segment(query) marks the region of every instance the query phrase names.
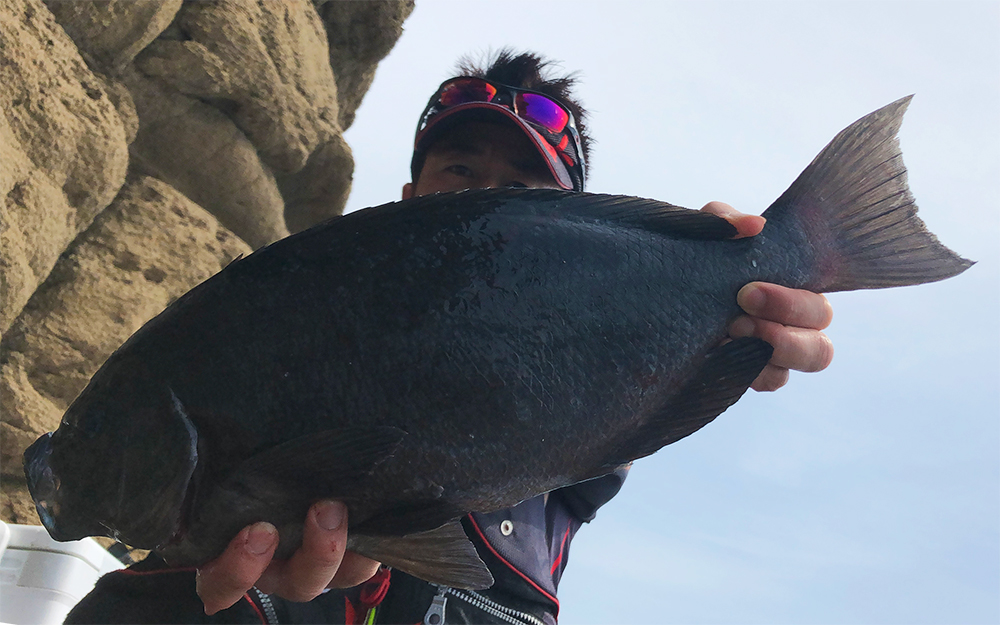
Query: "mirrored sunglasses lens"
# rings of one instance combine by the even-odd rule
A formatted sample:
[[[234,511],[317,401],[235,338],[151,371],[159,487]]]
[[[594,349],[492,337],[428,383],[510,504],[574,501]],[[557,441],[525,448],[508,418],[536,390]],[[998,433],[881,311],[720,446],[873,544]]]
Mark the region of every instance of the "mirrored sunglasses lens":
[[[517,95],[518,111],[520,115],[526,119],[542,126],[551,132],[555,133],[562,132],[568,123],[569,115],[564,109],[552,100],[543,95],[530,93],[522,93]]]
[[[460,80],[448,84],[441,92],[439,100],[446,108],[470,102],[491,102],[497,94],[497,89],[488,83],[477,80]]]

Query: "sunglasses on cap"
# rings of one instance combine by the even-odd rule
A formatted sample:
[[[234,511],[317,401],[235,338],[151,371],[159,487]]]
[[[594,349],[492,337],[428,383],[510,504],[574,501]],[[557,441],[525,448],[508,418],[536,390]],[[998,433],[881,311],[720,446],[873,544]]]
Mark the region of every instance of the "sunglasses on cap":
[[[420,117],[414,145],[419,149],[427,131],[452,110],[473,108],[477,105],[493,105],[486,108],[501,107],[507,116],[517,122],[533,141],[546,160],[557,181],[567,189],[582,190],[585,177],[585,166],[581,141],[573,114],[559,101],[543,93],[517,88],[476,77],[463,76],[450,79],[442,83]]]

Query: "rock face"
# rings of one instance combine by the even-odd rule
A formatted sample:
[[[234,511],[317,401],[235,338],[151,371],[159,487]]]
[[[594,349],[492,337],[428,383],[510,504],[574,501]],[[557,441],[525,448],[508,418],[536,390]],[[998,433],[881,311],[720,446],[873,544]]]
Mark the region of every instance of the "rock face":
[[[373,78],[377,63],[393,48],[414,0],[382,0],[362,2],[241,0],[197,1],[106,0],[99,2],[1,0],[0,15],[0,261],[0,519],[17,523],[38,523],[24,483],[20,458],[26,445],[57,426],[63,411],[113,350],[163,307],[240,255],[341,212],[350,189],[354,161],[343,135]]]

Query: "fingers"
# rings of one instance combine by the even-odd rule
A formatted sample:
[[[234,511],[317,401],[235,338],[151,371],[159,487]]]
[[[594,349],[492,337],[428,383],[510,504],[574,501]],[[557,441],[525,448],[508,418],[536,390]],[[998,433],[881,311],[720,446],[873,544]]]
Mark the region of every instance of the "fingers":
[[[824,296],[803,290],[791,289],[772,284],[755,282],[742,287],[737,297],[738,303],[750,315],[738,317],[729,327],[730,336],[734,338],[752,336],[763,339],[773,346],[774,352],[769,363],[750,387],[758,391],[775,391],[787,383],[790,369],[813,373],[826,368],[831,363],[834,352],[832,342],[821,330],[827,327],[832,320],[832,308]]]
[[[737,302],[749,315],[789,326],[819,330],[825,329],[831,323],[833,315],[832,307],[824,295],[762,282],[753,282],[744,286],[737,295]]]
[[[379,569],[381,563],[349,551],[345,555],[337,573],[328,585],[329,588],[349,588],[360,584],[370,579]]]
[[[313,599],[329,587],[348,587],[357,585],[371,578],[378,571],[379,563],[359,555],[347,552],[347,507],[340,502],[324,501],[311,506],[304,524],[302,545],[288,561],[271,559],[278,544],[278,533],[272,525],[262,522],[244,529],[231,543],[224,554],[199,570],[196,579],[197,592],[205,605],[206,614],[211,615],[236,603],[254,585],[264,592],[278,595],[288,600],[301,602]]]
[[[309,601],[330,587],[338,588],[355,586],[371,578],[378,569],[379,563],[354,553],[346,552],[348,523],[346,506],[339,502],[325,501],[312,505],[304,525],[302,545],[288,561],[274,561],[257,583],[257,587],[264,592],[276,594],[291,601]]]
[[[774,391],[788,383],[790,369],[809,372],[819,371],[829,366],[833,356],[832,342],[822,332],[832,321],[832,307],[823,295],[761,282],[754,282],[744,286],[738,293],[737,301],[748,315],[737,318],[730,326],[730,336],[734,338],[753,336],[765,340],[775,348],[771,360],[751,386],[757,391]],[[738,231],[736,239],[760,234],[766,220],[762,216],[746,215],[723,202],[709,202],[701,210],[726,218]]]
[[[277,530],[270,523],[260,522],[244,529],[232,540],[224,553],[218,558],[199,569],[196,575],[196,591],[204,604],[206,614],[211,615],[236,603],[255,583],[268,566],[278,543]]]
[[[736,319],[729,327],[730,336],[734,338],[750,336],[761,338],[773,346],[774,352],[769,364],[778,367],[806,372],[814,372],[824,370],[833,359],[833,345],[827,336],[818,330],[788,326],[758,318],[743,316]]]
[[[789,369],[768,364],[751,385],[751,388],[759,392],[770,392],[778,390],[788,382],[789,378]]]
[[[764,217],[757,215],[750,215],[741,213],[729,205],[721,202],[708,202],[701,210],[723,218],[731,223],[739,231],[735,238],[741,238],[755,236],[761,232],[766,221]]]
[[[340,502],[325,501],[312,505],[304,524],[302,545],[288,561],[275,561],[258,581],[257,587],[264,592],[276,594],[288,600],[300,602],[309,601],[320,594],[335,575],[344,557],[347,539],[346,506]]]

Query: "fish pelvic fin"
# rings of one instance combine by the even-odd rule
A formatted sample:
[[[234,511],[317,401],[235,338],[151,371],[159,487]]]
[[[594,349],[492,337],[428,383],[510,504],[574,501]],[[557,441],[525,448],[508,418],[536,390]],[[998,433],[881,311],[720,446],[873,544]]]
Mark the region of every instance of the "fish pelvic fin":
[[[359,524],[355,529],[363,533],[371,535],[397,535],[434,529],[449,522],[455,521],[467,514],[468,510],[458,507],[450,502],[438,499],[421,501],[408,502],[391,509],[383,511]]]
[[[487,588],[493,585],[494,579],[485,563],[480,559],[474,546],[468,538],[459,522],[455,521],[432,530],[401,536],[370,536],[354,532],[349,536],[348,549],[354,552],[385,564],[431,583],[457,588],[476,590]]]
[[[706,425],[739,400],[770,360],[773,350],[772,346],[759,338],[746,337],[736,339],[710,350],[693,377],[640,427],[631,432],[627,440],[618,446],[603,467],[603,473],[635,459],[653,454],[661,448],[692,434]]]
[[[818,292],[894,287],[937,281],[957,275],[973,264],[942,245],[917,215],[917,206],[908,185],[897,134],[912,96],[907,96],[869,114],[840,132],[820,153],[781,196],[763,214],[768,220],[765,235],[779,230],[803,232],[815,256],[812,277],[799,287]]]

